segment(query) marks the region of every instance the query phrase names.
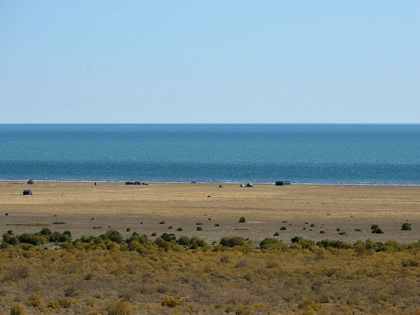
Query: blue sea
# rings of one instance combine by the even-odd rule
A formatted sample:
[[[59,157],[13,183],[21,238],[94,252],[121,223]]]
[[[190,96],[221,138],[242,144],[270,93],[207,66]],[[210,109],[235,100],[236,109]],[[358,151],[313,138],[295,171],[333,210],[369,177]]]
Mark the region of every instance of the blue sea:
[[[289,180],[293,183],[308,184],[412,185],[420,185],[420,125],[312,124],[49,124],[12,125],[0,125],[0,180],[25,180],[29,179],[59,181],[127,181],[136,180],[152,182],[237,182],[270,183],[279,180]]]

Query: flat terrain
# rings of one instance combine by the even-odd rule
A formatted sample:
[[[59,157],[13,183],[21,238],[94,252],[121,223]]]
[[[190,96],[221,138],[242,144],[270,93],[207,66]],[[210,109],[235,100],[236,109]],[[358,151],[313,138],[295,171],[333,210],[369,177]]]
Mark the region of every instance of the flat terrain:
[[[337,239],[349,242],[370,239],[377,241],[393,240],[405,243],[414,242],[420,240],[420,187],[340,186],[326,186],[294,185],[288,186],[256,185],[252,188],[242,188],[235,184],[224,184],[221,189],[218,184],[156,184],[132,186],[121,183],[83,183],[37,182],[31,186],[23,182],[0,182],[0,233],[13,229],[16,234],[39,231],[45,225],[56,231],[70,230],[75,238],[85,235],[97,235],[105,233],[110,228],[118,230],[126,237],[133,232],[143,233],[149,236],[154,232],[159,235],[165,232],[191,236],[196,235],[210,242],[218,242],[223,236],[241,236],[257,242],[278,232],[277,238],[289,243],[292,236],[299,236],[316,241],[323,239]],[[373,224],[378,224],[385,234],[372,234],[369,227]],[[412,224],[412,231],[401,231],[401,226],[405,221]],[[22,196],[23,189],[31,189],[34,196]],[[238,223],[240,217],[245,217],[246,223]],[[201,223],[202,231],[197,231],[197,223]],[[348,235],[340,235],[338,230],[343,231]],[[287,230],[280,230],[283,226]]]

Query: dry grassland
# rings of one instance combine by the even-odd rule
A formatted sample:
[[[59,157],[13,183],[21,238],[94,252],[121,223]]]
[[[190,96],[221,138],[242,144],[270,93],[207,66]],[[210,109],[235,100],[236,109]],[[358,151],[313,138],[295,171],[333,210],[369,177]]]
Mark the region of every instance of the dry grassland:
[[[71,230],[74,236],[103,234],[110,227],[124,233],[127,238],[133,231],[147,234],[169,232],[168,228],[172,225],[172,232],[178,235],[198,236],[209,242],[218,241],[224,236],[241,236],[258,242],[279,232],[278,238],[288,243],[292,237],[299,236],[316,241],[327,238],[352,242],[369,239],[376,241],[383,241],[393,240],[405,243],[414,242],[420,238],[420,187],[333,186],[299,186],[277,187],[273,185],[257,185],[253,188],[242,188],[237,185],[224,185],[220,189],[218,184],[151,184],[147,186],[127,186],[122,183],[100,183],[96,186],[91,183],[36,183],[30,186],[25,183],[0,182],[0,228],[2,232],[11,228],[18,233],[39,231],[39,227],[27,224],[46,224],[58,231]],[[378,224],[385,234],[372,234],[369,227],[373,224]],[[401,231],[401,225],[408,220],[412,225],[413,231]],[[23,196],[22,191],[29,188],[34,192],[35,196]],[[246,224],[237,223],[240,217],[246,217]],[[196,223],[202,223],[202,231],[197,231]],[[64,225],[53,225],[54,222],[64,222]],[[183,228],[182,234],[175,231],[179,228]],[[348,235],[340,235],[338,230],[343,231]],[[287,230],[279,230],[284,226]]]

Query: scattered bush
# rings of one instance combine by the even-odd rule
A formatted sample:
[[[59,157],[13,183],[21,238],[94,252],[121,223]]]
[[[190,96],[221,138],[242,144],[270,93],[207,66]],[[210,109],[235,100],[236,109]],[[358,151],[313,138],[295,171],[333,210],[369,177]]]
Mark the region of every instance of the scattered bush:
[[[238,222],[241,223],[245,223],[246,221],[245,217],[240,217]]]
[[[402,224],[401,230],[412,230],[412,228],[411,224],[406,222],[407,223]]]
[[[195,229],[198,231],[202,231],[204,229],[200,226],[199,226]]]
[[[288,229],[284,226],[283,226],[279,229],[282,230],[286,230]]]
[[[371,232],[374,233],[378,234],[382,234],[384,233],[380,227],[378,226],[380,225],[374,224],[372,225],[371,226]]]

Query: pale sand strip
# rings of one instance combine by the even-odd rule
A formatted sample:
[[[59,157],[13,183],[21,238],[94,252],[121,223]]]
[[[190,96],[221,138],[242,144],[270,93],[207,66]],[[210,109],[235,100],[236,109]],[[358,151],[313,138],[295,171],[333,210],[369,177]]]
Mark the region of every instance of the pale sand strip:
[[[147,186],[128,186],[123,183],[82,183],[36,182],[33,186],[22,182],[0,182],[0,233],[11,229],[18,233],[29,231],[39,231],[41,227],[15,226],[10,224],[51,223],[55,221],[64,221],[66,225],[50,225],[51,229],[60,231],[71,230],[74,236],[87,235],[97,235],[105,232],[110,226],[123,232],[127,236],[134,231],[145,234],[171,232],[181,235],[197,235],[209,241],[218,241],[223,236],[244,236],[256,241],[272,236],[276,232],[280,233],[279,239],[289,242],[291,237],[296,235],[315,240],[330,238],[352,242],[369,238],[380,241],[395,240],[403,242],[413,242],[420,239],[420,187],[384,186],[327,186],[295,185],[280,187],[272,185],[256,185],[252,188],[242,188],[235,184],[224,185],[221,189],[218,184],[151,184]],[[385,233],[381,235],[370,234],[370,224],[379,224]],[[413,225],[413,231],[400,231],[401,225],[407,220]],[[35,196],[22,196],[23,189],[31,189]],[[196,222],[203,223],[203,231],[196,231]],[[244,215],[247,223],[241,224],[236,221]],[[338,235],[337,228],[347,232],[347,236]],[[286,227],[287,231],[279,231],[282,226]],[[182,232],[175,231],[179,227],[183,228]],[[310,223],[315,225],[310,232]],[[358,227],[363,232],[354,232]],[[219,223],[220,227],[214,227],[215,223]],[[131,228],[131,232],[126,232],[126,228]],[[320,230],[324,230],[326,234],[320,234]],[[166,224],[159,224],[163,219]],[[172,224],[173,230],[167,229]]]

